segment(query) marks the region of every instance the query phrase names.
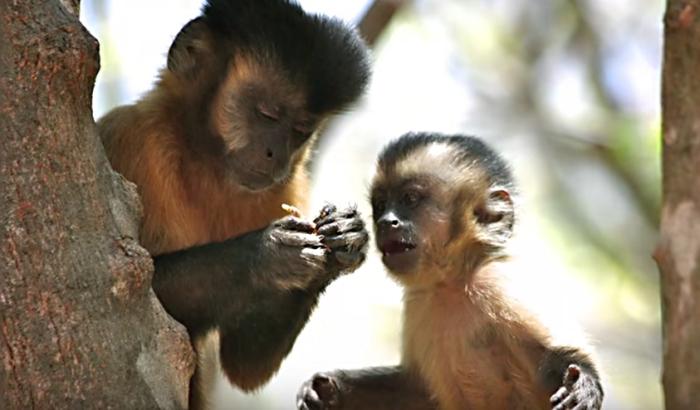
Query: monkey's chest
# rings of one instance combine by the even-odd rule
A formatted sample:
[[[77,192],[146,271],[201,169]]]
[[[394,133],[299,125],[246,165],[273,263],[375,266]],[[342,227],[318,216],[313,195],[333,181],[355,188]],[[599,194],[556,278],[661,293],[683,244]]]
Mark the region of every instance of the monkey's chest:
[[[414,313],[413,317],[406,316],[404,340],[404,361],[418,371],[440,404],[441,409],[538,409],[547,404],[540,397],[536,397],[536,364],[529,362],[524,352],[520,352],[516,346],[506,340],[507,331],[503,330],[487,316],[463,304],[458,311],[445,309],[439,304],[414,311],[407,307],[406,314]]]
[[[276,200],[272,206],[266,203],[254,204],[231,204],[227,207],[223,206],[216,212],[205,212],[202,216],[206,221],[203,241],[204,243],[221,241],[263,228],[270,224],[273,221],[286,215],[281,208],[282,201]]]
[[[200,200],[197,205],[200,217],[205,221],[204,243],[221,241],[266,227],[272,222],[287,215],[282,208],[282,204],[291,204],[301,209],[305,208],[306,203],[294,196],[294,191],[290,186],[290,189],[263,193],[254,195],[235,195],[230,194],[217,198],[210,198],[206,200]]]

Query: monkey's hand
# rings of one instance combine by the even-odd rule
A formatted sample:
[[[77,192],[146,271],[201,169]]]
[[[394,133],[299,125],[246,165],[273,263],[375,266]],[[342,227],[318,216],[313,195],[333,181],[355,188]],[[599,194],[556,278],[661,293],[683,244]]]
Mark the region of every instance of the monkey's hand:
[[[330,257],[329,262],[331,271],[339,273],[347,273],[355,270],[365,261],[369,236],[361,216],[355,207],[349,207],[339,212],[334,205],[325,205],[319,216],[314,221],[318,234],[323,236],[322,242],[330,251]]]
[[[341,397],[341,393],[338,379],[327,373],[316,373],[313,377],[302,384],[297,394],[297,409],[302,410],[325,410],[340,409],[341,405],[340,401]]]
[[[261,244],[254,270],[259,273],[258,278],[270,279],[276,287],[287,289],[307,289],[314,283],[325,282],[327,258],[328,252],[321,240],[321,236],[315,232],[315,224],[293,216],[288,216],[274,222],[262,232]]]
[[[603,394],[602,390],[596,378],[584,371],[578,365],[572,364],[568,366],[563,379],[563,385],[555,394],[551,396],[550,401],[554,410],[564,410],[568,409],[585,410],[599,410],[602,404]]]

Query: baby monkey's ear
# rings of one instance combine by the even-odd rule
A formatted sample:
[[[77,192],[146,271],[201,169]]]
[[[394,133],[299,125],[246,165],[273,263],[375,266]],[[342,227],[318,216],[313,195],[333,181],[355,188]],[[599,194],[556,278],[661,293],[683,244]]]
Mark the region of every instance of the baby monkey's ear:
[[[183,78],[192,78],[196,72],[198,67],[203,67],[207,59],[212,53],[212,35],[201,16],[187,23],[180,31],[173,42],[168,52],[167,65],[168,70]]]
[[[477,223],[480,227],[483,235],[483,239],[492,244],[498,246],[502,246],[512,236],[515,219],[515,211],[513,201],[510,193],[506,188],[500,187],[495,187],[490,189],[482,205],[476,207],[474,213]]]

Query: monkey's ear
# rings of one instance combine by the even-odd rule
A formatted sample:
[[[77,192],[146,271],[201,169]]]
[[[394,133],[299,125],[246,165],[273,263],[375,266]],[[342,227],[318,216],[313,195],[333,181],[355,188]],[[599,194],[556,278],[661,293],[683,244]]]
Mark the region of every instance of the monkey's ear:
[[[178,75],[188,78],[195,74],[198,68],[202,67],[207,57],[211,52],[211,34],[207,26],[202,18],[198,17],[188,22],[180,31],[173,42],[168,52],[167,65],[168,70]]]
[[[510,192],[506,189],[501,187],[497,187],[490,190],[483,204],[475,209],[474,213],[478,224],[480,225],[487,240],[495,245],[503,245],[512,236],[515,219],[515,213],[514,204]]]

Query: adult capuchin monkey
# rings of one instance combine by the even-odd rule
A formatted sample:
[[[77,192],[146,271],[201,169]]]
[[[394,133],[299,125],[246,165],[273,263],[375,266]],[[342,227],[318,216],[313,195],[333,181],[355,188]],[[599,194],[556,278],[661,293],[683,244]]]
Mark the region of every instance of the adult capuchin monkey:
[[[188,330],[200,360],[191,386],[190,408],[202,408],[207,398],[212,356],[204,352],[213,330],[218,337],[218,358],[229,381],[246,392],[259,388],[277,371],[326,286],[341,273],[355,270],[364,259],[368,236],[359,214],[353,209],[337,210],[329,205],[315,223],[285,213],[280,205],[289,204],[303,208],[308,196],[306,161],[317,131],[329,117],[345,109],[363,93],[370,76],[367,49],[354,30],[336,19],[305,13],[297,4],[284,0],[206,0],[201,15],[185,25],[171,44],[165,67],[153,89],[137,103],[116,108],[98,121],[99,132],[113,168],[137,185],[144,209],[139,241],[154,257],[153,288],[166,310]]]
[[[535,317],[506,297],[498,284],[497,263],[505,258],[504,246],[511,236],[515,220],[513,201],[515,187],[509,168],[502,158],[478,138],[416,133],[406,135],[388,145],[380,156],[371,194],[376,243],[388,272],[405,287],[402,361],[400,366],[320,373],[302,385],[296,402],[300,409],[526,409],[600,409],[603,395],[598,373],[590,357],[575,347],[554,345],[549,332]]]

